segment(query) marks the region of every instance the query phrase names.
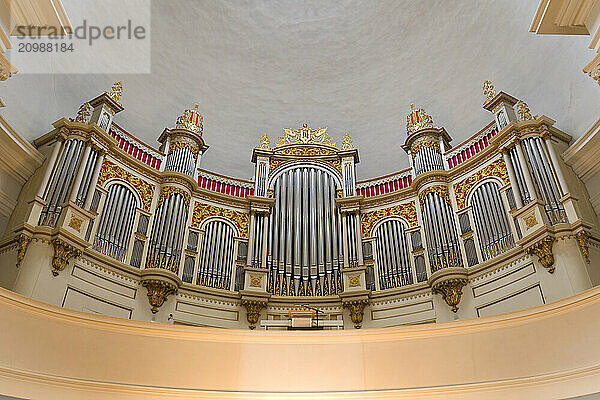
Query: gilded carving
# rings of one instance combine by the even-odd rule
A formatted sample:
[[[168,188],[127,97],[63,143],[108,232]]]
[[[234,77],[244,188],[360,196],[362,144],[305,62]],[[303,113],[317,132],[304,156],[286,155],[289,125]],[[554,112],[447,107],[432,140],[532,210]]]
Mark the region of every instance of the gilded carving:
[[[142,206],[145,211],[150,211],[151,204],[155,189],[154,185],[150,184],[126,171],[124,169],[108,160],[104,160],[102,165],[97,184],[101,186],[109,179],[116,178],[123,180],[131,184],[138,192],[142,200]]]
[[[247,237],[248,233],[248,226],[249,218],[248,214],[232,210],[225,209],[207,204],[200,203],[196,203],[193,213],[191,226],[197,228],[198,228],[203,220],[208,217],[219,216],[228,219],[237,226],[241,237]]]
[[[543,239],[526,250],[527,253],[531,255],[536,255],[544,268],[548,269],[548,273],[553,273],[555,269],[554,264],[555,260],[553,254],[552,249],[555,238],[551,236],[548,236]]]
[[[263,134],[260,138],[260,144],[257,148],[266,150],[270,150],[270,140],[268,135],[267,134]]]
[[[250,277],[250,287],[256,287],[260,288],[262,285],[262,275],[257,275],[251,274]]]
[[[454,189],[458,211],[466,207],[466,201],[469,190],[477,183],[484,179],[492,176],[500,178],[505,184],[510,183],[508,173],[503,158],[500,158],[495,161],[474,174],[455,184],[454,185]]]
[[[183,197],[187,207],[189,207],[190,197],[189,193],[180,188],[172,186],[162,187],[159,196],[156,208],[158,208],[163,202],[174,194],[177,193]]]
[[[467,280],[463,278],[456,278],[443,281],[438,283],[433,286],[432,291],[435,294],[440,294],[443,298],[447,305],[451,307],[452,311],[456,313],[458,310],[457,306],[460,302],[462,294],[462,288],[467,284]]]
[[[420,149],[425,148],[431,148],[438,153],[441,153],[440,145],[439,142],[431,140],[426,140],[418,143],[413,146],[411,150],[411,154],[413,159],[415,158]]]
[[[524,217],[523,219],[528,229],[533,227],[534,226],[538,223],[535,213],[533,213]]]
[[[89,117],[90,117],[92,113],[92,109],[91,105],[87,102],[84,102],[80,107],[75,118],[75,122],[84,123],[88,123]]]
[[[267,306],[267,302],[262,300],[241,299],[241,305],[245,307],[247,312],[246,313],[246,317],[249,324],[249,329],[255,329],[257,323],[260,316],[261,310]]]
[[[269,165],[269,175],[275,170],[281,166],[290,163],[295,162],[298,160],[290,159],[277,159],[271,161]],[[333,160],[326,160],[318,159],[320,160],[313,160],[318,163],[323,163],[328,165],[332,167],[342,175],[341,160],[337,159]]]
[[[414,108],[414,104],[410,104],[411,112],[407,117],[407,132],[410,134],[418,131],[425,128],[433,128],[433,123],[432,119],[430,115],[426,114],[423,108],[417,110]]]
[[[342,145],[342,150],[351,150],[356,149],[356,146],[353,145],[353,142],[350,134],[348,132],[343,136]]]
[[[435,186],[431,186],[424,189],[419,193],[419,200],[421,205],[423,205],[425,200],[425,197],[429,194],[434,192],[436,193],[449,204],[450,204],[449,192],[448,187],[441,185],[437,185]]]
[[[156,313],[163,304],[169,295],[177,293],[177,288],[170,283],[155,279],[151,279],[142,281],[142,286],[146,287],[147,291],[147,295],[151,309],[152,313]]]
[[[60,271],[64,270],[68,262],[71,258],[80,256],[82,252],[74,247],[59,239],[53,239],[51,243],[54,249],[54,255],[52,261],[52,272],[53,276],[57,276]]]
[[[71,217],[71,219],[68,225],[70,227],[74,229],[79,232],[80,232],[82,223],[83,221],[79,218],[75,217]]]
[[[524,102],[520,100],[515,104],[517,114],[519,115],[519,119],[522,121],[530,120],[533,119],[529,106]]]
[[[590,263],[589,243],[588,240],[590,236],[591,235],[587,232],[582,230],[578,232],[575,236],[575,237],[580,248],[581,252],[585,259],[587,263]]]
[[[353,276],[349,276],[349,287],[359,287],[360,285],[360,276],[358,275],[351,275]]]
[[[483,83],[483,94],[485,98],[484,104],[490,101],[496,96],[496,91],[495,93],[494,87],[491,81],[487,80],[486,79]]]
[[[374,225],[380,220],[389,216],[399,216],[406,219],[411,227],[417,226],[417,217],[415,203],[416,202],[412,201],[411,202],[398,205],[385,209],[368,212],[361,215],[362,237],[370,237]]]
[[[369,303],[369,299],[360,299],[356,300],[349,300],[343,302],[343,307],[349,310],[352,322],[353,322],[356,329],[360,329],[362,324],[363,318],[364,309]]]
[[[179,116],[176,121],[176,129],[182,129],[202,135],[203,125],[203,118],[200,114],[198,110],[198,104],[195,104],[193,109],[185,109],[183,115]]]
[[[332,141],[332,139],[326,132],[327,128],[310,129],[305,122],[301,128],[296,130],[292,129],[283,129],[285,134],[277,139],[278,141],[275,146],[276,147],[295,144],[306,144],[311,143],[323,145],[331,147],[335,147],[336,143]]]
[[[121,105],[121,97],[123,93],[123,86],[121,81],[119,81],[114,83],[109,93],[107,93],[110,98],[120,105]]]
[[[335,151],[330,150],[321,148],[303,146],[301,147],[296,147],[277,150],[276,153],[281,155],[298,156],[317,156],[330,155],[335,154]]]
[[[16,266],[18,267],[24,258],[25,255],[28,247],[31,241],[31,237],[28,236],[23,233],[20,234],[16,236],[18,253],[17,251],[17,261]]]
[[[197,159],[199,151],[199,149],[194,145],[185,141],[179,140],[180,141],[171,142],[173,143],[169,144],[169,149],[168,154],[170,154],[174,152],[175,151],[186,148],[190,150],[190,151],[193,155],[194,159]]]

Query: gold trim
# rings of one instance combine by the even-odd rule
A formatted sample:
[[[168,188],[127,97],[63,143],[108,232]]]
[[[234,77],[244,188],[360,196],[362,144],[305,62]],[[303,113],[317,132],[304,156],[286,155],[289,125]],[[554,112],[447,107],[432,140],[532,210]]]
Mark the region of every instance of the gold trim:
[[[588,240],[591,235],[587,232],[583,230],[578,232],[575,236],[575,237],[580,248],[582,254],[588,264],[590,263],[589,242],[589,240]]]
[[[435,294],[440,294],[443,298],[447,305],[451,307],[451,309],[455,314],[458,310],[457,306],[460,302],[462,294],[462,288],[468,283],[467,279],[461,278],[454,278],[456,279],[451,279],[438,283],[433,286],[432,291]]]
[[[152,313],[157,313],[159,309],[163,304],[169,295],[177,293],[177,288],[173,285],[167,282],[155,279],[151,279],[142,281],[142,286],[146,287],[147,291],[147,295],[151,309]]]
[[[17,261],[16,266],[18,267],[21,263],[24,258],[29,245],[32,239],[28,236],[23,233],[17,235],[15,239],[16,240],[18,244]]]
[[[150,211],[152,199],[154,195],[155,186],[135,176],[114,163],[105,159],[102,165],[98,180],[97,185],[101,186],[108,180],[112,178],[117,178],[129,183],[137,190],[142,200],[142,206],[145,211]]]
[[[530,247],[526,249],[526,253],[530,255],[536,255],[538,258],[541,265],[548,270],[549,273],[553,273],[555,271],[554,262],[555,262],[552,250],[553,245],[555,238],[551,236],[546,236],[546,237]]]
[[[498,177],[506,184],[510,183],[505,163],[503,158],[499,158],[474,174],[453,185],[458,210],[461,210],[466,207],[466,200],[470,189],[479,182],[489,177]]]
[[[59,239],[53,239],[51,243],[54,249],[54,253],[52,261],[52,272],[53,276],[57,276],[60,271],[64,270],[68,262],[71,258],[80,256],[83,253],[69,244]]]
[[[248,234],[248,230],[249,214],[240,212],[206,204],[200,203],[196,203],[193,212],[191,227],[195,228],[199,228],[203,220],[209,217],[222,217],[232,222],[238,229],[241,237],[247,238]]]
[[[361,215],[362,236],[363,238],[371,236],[373,227],[380,220],[389,216],[399,216],[404,218],[408,221],[409,227],[418,226],[416,209],[414,200],[407,203],[401,204],[381,210],[378,210],[365,213]]]
[[[369,303],[369,299],[360,299],[356,300],[342,301],[343,308],[349,309],[352,322],[353,322],[356,329],[360,329],[362,325],[363,317],[364,313],[364,309]]]
[[[305,122],[300,129],[283,129],[285,134],[278,138],[278,142],[275,144],[275,148],[287,145],[298,144],[304,144],[313,143],[335,148],[336,144],[326,132],[327,128],[310,129]]]
[[[241,305],[246,308],[246,317],[249,324],[249,329],[254,330],[258,321],[260,314],[261,310],[267,306],[267,302],[262,300],[241,299]]]

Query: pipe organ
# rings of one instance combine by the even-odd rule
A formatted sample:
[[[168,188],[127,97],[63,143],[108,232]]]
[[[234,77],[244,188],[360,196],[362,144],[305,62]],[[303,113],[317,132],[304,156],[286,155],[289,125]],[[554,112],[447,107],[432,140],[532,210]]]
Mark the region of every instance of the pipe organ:
[[[269,302],[283,307],[298,296],[316,304],[336,304],[347,309],[355,326],[361,326],[364,307],[374,298],[386,303],[393,296],[406,296],[412,290],[440,294],[454,313],[473,267],[494,268],[504,258],[533,259],[552,273],[552,244],[561,234],[589,255],[586,245],[594,222],[586,221],[575,206],[557,149],[568,144],[570,137],[552,126],[554,122],[545,117],[532,117],[525,112],[519,119],[512,109],[519,101],[502,92],[487,99],[484,108],[496,115],[504,112],[507,123],[502,129],[495,120],[462,144],[452,147],[449,133],[434,125],[431,116],[411,105],[403,149],[409,156],[411,168],[382,177],[357,183],[358,151],[347,133],[338,147],[324,128],[312,129],[306,123],[298,129],[287,129],[273,144],[265,134],[252,154],[254,182],[199,171],[201,157],[208,148],[203,139],[203,119],[196,106],[177,118],[175,128],[165,129],[159,137],[160,148],[155,150],[115,124],[113,118],[121,110],[119,86],[97,97],[72,120],[62,119],[54,124],[56,129],[34,142],[49,158],[32,185],[33,199],[14,215],[26,215],[26,221],[12,226],[20,244],[40,234],[54,247],[53,272],[58,274],[72,257],[92,258],[94,263],[115,263],[146,286],[152,312],[157,312],[167,297],[179,291],[191,297],[205,295],[218,302],[221,295],[244,304],[251,327]],[[152,154],[157,162],[146,163],[135,154]],[[26,257],[19,266],[28,268]]]

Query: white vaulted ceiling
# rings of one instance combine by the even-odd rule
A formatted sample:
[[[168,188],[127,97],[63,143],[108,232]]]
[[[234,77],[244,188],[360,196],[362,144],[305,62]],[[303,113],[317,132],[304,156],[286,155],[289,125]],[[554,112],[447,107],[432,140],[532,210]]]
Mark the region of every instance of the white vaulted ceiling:
[[[405,137],[405,121],[411,102],[424,107],[437,125],[445,127],[457,144],[492,120],[482,107],[481,81],[491,79],[498,88],[528,102],[534,114],[545,114],[558,121],[558,127],[575,136],[581,135],[598,117],[600,106],[598,85],[580,71],[594,54],[586,48],[590,38],[542,36],[527,32],[538,3],[534,1],[506,0],[435,1],[367,0],[152,0],[152,73],[123,75],[31,75],[19,73],[0,87],[0,94],[7,106],[2,112],[17,131],[31,140],[50,130],[52,122],[63,116],[72,116],[82,102],[109,88],[114,80],[123,80],[125,91],[122,101],[127,109],[116,118],[121,125],[153,146],[164,126],[172,126],[180,111],[197,102],[204,117],[204,138],[211,147],[203,160],[203,168],[244,178],[252,176],[250,156],[260,134],[267,132],[273,140],[286,128],[297,128],[303,121],[314,127],[328,127],[329,134],[338,140],[349,130],[360,152],[359,177],[378,176],[408,166],[408,159],[400,147]],[[86,14],[78,0],[62,0],[74,26]]]

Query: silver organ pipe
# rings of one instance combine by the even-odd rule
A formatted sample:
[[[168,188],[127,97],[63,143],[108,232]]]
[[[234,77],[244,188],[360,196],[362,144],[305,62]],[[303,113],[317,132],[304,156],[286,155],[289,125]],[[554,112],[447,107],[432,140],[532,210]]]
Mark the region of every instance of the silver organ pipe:
[[[528,160],[534,183],[545,203],[545,210],[552,224],[566,221],[566,214],[563,205],[560,200],[562,196],[552,165],[549,161],[549,156],[547,155],[540,137],[530,137],[522,141],[523,146]]]
[[[194,155],[191,150],[187,147],[182,147],[170,152],[167,157],[167,161],[165,167],[165,171],[173,171],[182,173],[188,175],[193,176],[195,171],[194,171],[196,164],[196,159]]]
[[[155,221],[152,231],[150,247],[150,253],[147,259],[147,268],[160,268],[167,269],[175,273],[178,273],[184,231],[187,218],[187,205],[182,195],[178,193],[174,193],[162,202],[155,215]]]
[[[422,207],[423,221],[428,251],[432,272],[445,268],[453,266],[462,266],[462,260],[458,245],[458,238],[452,212],[451,206],[439,195],[435,191],[425,195]]]
[[[62,206],[66,200],[77,169],[84,145],[84,141],[77,139],[69,139],[65,141],[64,148],[54,169],[51,180],[44,197],[46,201],[45,205],[40,216],[39,224],[54,227],[62,209]]]
[[[200,285],[223,289],[229,289],[231,284],[231,278],[233,261],[234,241],[234,230],[225,222],[216,220],[207,223],[205,227],[205,238],[202,242],[202,248],[200,256],[197,284]]]
[[[523,204],[527,204],[532,197],[526,184],[525,179],[523,173],[522,166],[519,160],[518,153],[515,146],[508,151],[509,158],[514,170],[518,188],[521,193],[521,199]]]
[[[267,248],[267,258],[273,260],[270,266],[269,290],[275,295],[326,295],[338,290],[334,282],[335,275],[334,271],[338,271],[343,259],[340,255],[339,214],[334,199],[338,185],[337,181],[327,172],[317,168],[304,166],[286,170],[273,183],[275,200],[272,222],[263,228],[268,230],[267,237],[272,238],[272,245]]]
[[[95,237],[93,248],[98,251],[106,255],[114,258],[120,261],[124,259],[131,234],[136,210],[136,200],[133,194],[129,189],[122,185],[115,184],[110,187],[105,204],[104,211],[101,217],[100,225]]]
[[[93,174],[97,163],[99,159],[99,154],[96,150],[91,150],[90,154],[86,163],[84,172],[81,184],[77,193],[76,200],[76,204],[83,208],[90,187]]]
[[[415,175],[419,175],[426,172],[434,170],[443,170],[444,168],[443,161],[441,153],[437,152],[434,148],[428,147],[422,147],[416,152],[413,163],[415,171]]]
[[[493,182],[487,182],[476,189],[473,194],[471,202],[477,233],[479,239],[482,255],[485,260],[492,258],[514,247],[515,243],[504,206],[501,199],[497,184]]]

